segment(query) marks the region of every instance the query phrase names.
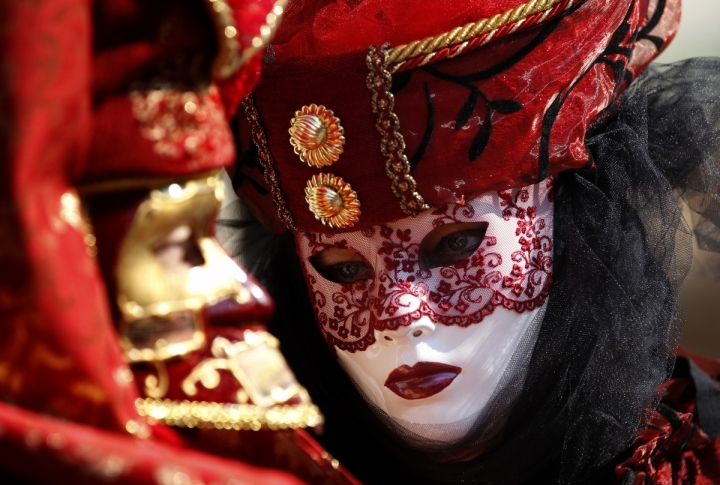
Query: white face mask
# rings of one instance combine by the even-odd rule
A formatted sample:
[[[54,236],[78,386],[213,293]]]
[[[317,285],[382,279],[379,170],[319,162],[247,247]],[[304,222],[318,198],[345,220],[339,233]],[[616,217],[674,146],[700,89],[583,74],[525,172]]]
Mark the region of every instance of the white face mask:
[[[344,368],[369,401],[400,424],[440,425],[465,421],[467,426],[454,427],[459,435],[445,436],[446,441],[459,438],[473,423],[471,418],[480,413],[496,390],[518,345],[547,297],[552,279],[553,238],[552,178],[537,184],[523,188],[485,194],[464,204],[450,204],[390,224],[359,231],[333,235],[296,233],[296,242],[320,329]]]

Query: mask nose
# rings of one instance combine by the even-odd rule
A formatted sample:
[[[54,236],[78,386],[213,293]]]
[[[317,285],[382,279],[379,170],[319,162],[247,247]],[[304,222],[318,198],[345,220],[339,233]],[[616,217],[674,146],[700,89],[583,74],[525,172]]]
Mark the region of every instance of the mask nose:
[[[384,344],[395,345],[418,342],[430,336],[435,332],[436,326],[428,317],[423,317],[408,326],[402,326],[395,330],[387,330],[380,332],[380,339]]]

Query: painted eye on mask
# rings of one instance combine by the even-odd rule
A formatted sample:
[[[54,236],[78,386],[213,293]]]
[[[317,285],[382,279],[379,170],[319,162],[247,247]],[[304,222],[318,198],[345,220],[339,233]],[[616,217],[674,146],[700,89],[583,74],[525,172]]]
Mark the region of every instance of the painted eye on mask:
[[[453,265],[465,259],[474,253],[482,242],[488,226],[487,222],[476,222],[471,223],[458,223],[442,225],[434,229],[423,238],[420,247],[420,269],[429,269]]]
[[[335,248],[327,248],[308,259],[314,268],[325,278],[330,281],[337,283],[351,283],[362,280],[368,279],[372,279],[374,276],[369,266],[362,258],[359,254],[352,250]]]

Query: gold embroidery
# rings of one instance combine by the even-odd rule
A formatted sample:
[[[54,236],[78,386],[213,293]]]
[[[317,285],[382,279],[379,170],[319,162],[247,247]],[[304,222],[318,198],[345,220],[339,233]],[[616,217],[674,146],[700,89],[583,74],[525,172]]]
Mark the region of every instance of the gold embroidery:
[[[273,200],[278,208],[278,214],[280,219],[289,230],[297,230],[293,217],[288,209],[284,200],[275,168],[274,160],[270,152],[264,130],[261,125],[260,116],[255,106],[252,95],[248,95],[242,102],[245,114],[251,126],[252,140],[258,149],[260,160],[264,169],[264,177],[271,189]]]
[[[162,465],[155,470],[155,479],[158,485],[205,485],[205,482],[193,475],[183,468],[173,465]]]
[[[359,220],[360,213],[360,203],[357,199],[357,194],[350,185],[341,178],[330,174],[321,173],[312,177],[305,190],[307,202],[316,219],[328,227],[341,229],[351,227]]]
[[[406,214],[414,216],[430,207],[424,201],[422,197],[416,190],[416,182],[410,174],[410,164],[404,152],[405,148],[405,142],[399,130],[399,119],[393,111],[394,105],[394,97],[390,90],[392,83],[391,74],[386,70],[388,43],[379,50],[370,47],[366,60],[369,71],[366,84],[372,95],[372,109],[377,118],[376,127],[382,138],[380,150],[385,158],[386,172],[392,182],[391,187],[394,193],[400,200],[400,207]]]
[[[49,448],[56,450],[61,450],[65,448],[67,444],[67,440],[62,434],[58,433],[52,433],[46,438],[46,442]]]
[[[92,227],[86,214],[82,211],[82,205],[80,199],[75,191],[69,191],[60,196],[60,219],[70,226],[79,231],[83,234],[83,238],[86,248],[86,252],[89,256],[93,257],[97,256],[96,239],[92,231]],[[57,220],[53,220],[53,226],[59,230],[61,226]]]
[[[319,168],[330,165],[337,161],[342,153],[345,142],[344,131],[339,119],[333,115],[332,111],[322,106],[312,105],[304,106],[295,113],[295,117],[291,120],[290,135],[290,142],[299,158],[309,165]]]
[[[153,149],[156,154],[172,159],[179,160],[185,157],[190,157],[205,166],[220,160],[230,160],[233,155],[234,143],[225,118],[225,111],[220,98],[219,92],[215,86],[211,85],[206,92],[183,92],[169,89],[144,91],[134,91],[130,93],[133,114],[140,124],[140,135],[154,143]]]
[[[237,27],[232,9],[226,0],[206,0],[217,31],[219,47],[219,53],[213,65],[213,75],[220,80],[227,79],[236,73],[238,69],[245,64],[264,47],[274,34],[279,24],[288,0],[280,0],[276,1],[271,11],[267,14],[265,24],[260,27],[259,31],[252,39],[249,46],[243,49],[240,44]]]
[[[128,420],[125,427],[127,432],[141,439],[145,439],[150,437],[151,433],[149,426],[144,423],[140,422],[136,420]]]
[[[211,390],[220,384],[219,370],[228,370],[244,388],[237,395],[238,404],[195,401],[162,400],[149,398],[136,400],[136,408],[140,416],[173,426],[244,430],[258,430],[262,428],[280,429],[316,426],[323,423],[323,418],[317,407],[313,405],[306,390],[298,384],[279,351],[277,339],[267,332],[245,330],[243,341],[233,343],[222,337],[215,337],[211,349],[214,358],[205,360],[195,367],[182,383],[182,389],[189,396],[196,396],[198,383]],[[296,400],[297,404],[284,404],[291,400]],[[253,404],[247,404],[249,398]]]
[[[73,192],[65,192],[60,199],[61,206],[60,215],[61,219],[76,229],[82,229],[83,223],[82,225],[83,219],[80,211],[81,205],[79,197]]]
[[[161,398],[165,396],[169,388],[169,378],[167,368],[164,361],[154,361],[150,363],[155,367],[157,375],[149,374],[146,378],[144,384],[144,395],[154,398]]]
[[[132,372],[127,366],[123,365],[118,367],[113,374],[114,379],[117,385],[121,387],[126,387],[134,381],[134,377]]]

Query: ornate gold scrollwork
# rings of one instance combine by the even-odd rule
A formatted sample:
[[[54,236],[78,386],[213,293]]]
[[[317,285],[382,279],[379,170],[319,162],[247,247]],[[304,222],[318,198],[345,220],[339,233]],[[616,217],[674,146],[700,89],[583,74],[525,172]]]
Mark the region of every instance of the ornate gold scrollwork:
[[[215,337],[211,347],[213,357],[203,361],[194,368],[182,382],[182,389],[189,397],[196,396],[199,385],[213,390],[220,384],[221,376],[220,371],[228,371],[243,386],[237,396],[238,403],[228,403],[224,404],[211,402],[164,400],[149,398],[136,400],[136,407],[139,414],[172,426],[187,427],[211,427],[229,429],[247,429],[258,430],[262,428],[279,429],[317,426],[323,422],[323,418],[316,406],[312,404],[306,390],[298,384],[279,351],[277,340],[267,332],[246,330],[243,341],[231,342],[223,337]]]
[[[293,397],[301,395],[301,388],[290,371],[278,349],[278,341],[270,333],[245,330],[244,341],[232,342],[223,337],[215,337],[210,348],[214,358],[204,360],[193,369],[183,381],[182,386],[183,392],[190,397],[197,395],[197,384],[209,389],[215,389],[220,383],[219,369],[229,371],[243,388],[238,397],[238,402],[242,404],[249,398],[255,405],[266,408],[287,402]]]

